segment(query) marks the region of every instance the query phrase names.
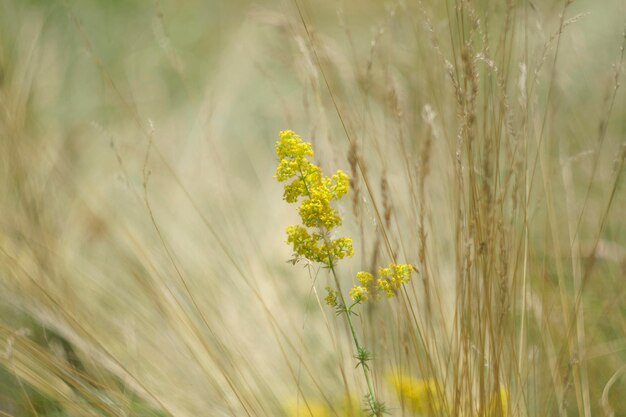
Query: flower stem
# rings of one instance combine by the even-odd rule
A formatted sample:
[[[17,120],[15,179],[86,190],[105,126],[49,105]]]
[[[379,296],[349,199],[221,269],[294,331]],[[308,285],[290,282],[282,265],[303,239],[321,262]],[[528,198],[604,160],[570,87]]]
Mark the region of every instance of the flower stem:
[[[373,416],[382,417],[382,411],[374,390],[372,380],[370,368],[365,364],[361,363],[364,375],[367,385],[369,391],[367,401]],[[345,313],[347,318],[347,322],[350,329],[351,334],[357,353],[360,353],[363,349],[359,341],[351,316],[351,308],[346,308]],[[333,265],[332,258],[329,261],[329,266],[338,289],[338,291],[342,305],[346,306],[345,300],[339,284],[339,280]]]

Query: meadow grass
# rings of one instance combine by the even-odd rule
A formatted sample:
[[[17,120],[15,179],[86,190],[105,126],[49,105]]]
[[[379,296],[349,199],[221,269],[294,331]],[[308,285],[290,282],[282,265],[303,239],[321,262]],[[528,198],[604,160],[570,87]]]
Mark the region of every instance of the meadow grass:
[[[626,7],[619,1],[522,1],[200,2],[0,1],[0,185],[3,194],[0,244],[0,416],[358,416],[387,414],[395,416],[500,417],[626,415],[626,222],[625,218],[626,96],[623,91]],[[326,201],[342,223],[329,222],[323,242],[350,236],[354,255],[329,264],[286,243],[285,228],[302,222],[274,179],[279,131],[294,130],[316,151],[310,160],[325,173],[344,171],[351,182],[346,196]],[[371,284],[358,272],[376,273],[391,264],[412,265],[411,280],[393,288],[392,297],[362,297]],[[337,314],[325,304],[328,286],[346,309],[352,287],[354,313]]]

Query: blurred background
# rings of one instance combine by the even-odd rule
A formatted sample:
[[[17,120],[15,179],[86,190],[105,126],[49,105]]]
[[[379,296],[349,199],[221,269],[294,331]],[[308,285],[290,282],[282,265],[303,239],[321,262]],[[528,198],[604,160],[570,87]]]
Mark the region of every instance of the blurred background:
[[[312,403],[341,404],[346,386],[358,394],[362,381],[353,373],[352,354],[340,321],[320,306],[327,273],[288,263],[292,253],[283,236],[286,225],[298,223],[297,211],[282,200],[282,187],[273,179],[276,163],[274,146],[279,130],[292,129],[314,144],[317,162],[327,171],[350,170],[351,136],[374,184],[337,207],[345,217],[343,233],[354,236],[356,256],[340,266],[348,284],[356,271],[386,259],[379,253],[377,208],[393,201],[392,248],[408,262],[416,262],[420,243],[414,234],[418,203],[402,190],[415,178],[409,164],[419,164],[428,135],[433,136],[429,183],[425,191],[431,267],[440,288],[441,317],[432,324],[444,328],[455,304],[455,213],[454,178],[455,144],[462,128],[451,74],[462,74],[457,36],[474,23],[474,43],[492,45],[474,56],[485,68],[481,82],[493,71],[493,84],[511,96],[500,103],[510,132],[527,131],[529,159],[524,167],[530,224],[528,284],[535,291],[517,305],[538,320],[529,329],[528,362],[550,350],[542,346],[543,337],[554,341],[563,392],[541,399],[541,384],[535,386],[534,406],[517,407],[509,415],[600,415],[625,415],[626,313],[626,190],[622,174],[626,131],[626,97],[621,63],[626,7],[623,1],[554,1],[468,2],[464,12],[460,2],[349,1],[244,1],[0,0],[0,294],[0,416],[148,415],[152,416],[349,415],[339,406],[316,412]],[[577,317],[579,304],[584,306],[583,330],[573,339],[559,332],[569,323],[554,311],[572,309]],[[382,351],[401,351],[397,340],[369,335]],[[289,412],[293,399],[310,398],[306,412]],[[590,263],[596,264],[582,284],[574,279]],[[575,338],[577,355],[557,356]],[[484,100],[478,108],[498,108],[497,101]],[[575,248],[581,262],[569,262]],[[581,385],[568,378],[573,371]]]

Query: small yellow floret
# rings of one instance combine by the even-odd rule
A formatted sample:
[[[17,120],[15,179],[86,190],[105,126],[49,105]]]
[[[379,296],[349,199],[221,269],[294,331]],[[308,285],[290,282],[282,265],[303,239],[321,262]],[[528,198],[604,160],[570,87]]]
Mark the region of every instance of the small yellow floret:
[[[361,271],[357,273],[357,279],[362,286],[367,287],[372,283],[373,279],[373,277],[371,273],[363,271]]]
[[[391,287],[390,281],[383,279],[378,278],[377,283],[378,287],[380,290],[385,292],[388,298],[392,298],[394,293]]]
[[[348,237],[342,237],[336,239],[332,241],[332,255],[333,259],[342,259],[347,256],[350,257],[354,255],[353,244],[352,238]]]
[[[334,198],[339,199],[348,192],[349,188],[349,179],[347,175],[342,171],[338,170],[336,174],[332,176],[331,181],[332,179],[332,184],[330,188]]]
[[[378,272],[378,278],[375,282],[371,273],[362,271],[357,273],[357,279],[362,287],[366,289],[370,299],[378,300],[382,291],[388,298],[392,298],[395,293],[401,286],[401,285],[410,281],[410,277],[413,267],[409,264],[397,264],[391,263],[388,268],[380,268]]]
[[[324,288],[327,290],[327,295],[325,298],[325,303],[332,307],[336,307],[337,305],[337,291],[328,286]]]
[[[317,244],[318,239],[315,234],[311,235],[309,233],[306,229],[300,226],[288,226],[287,231],[287,243],[292,244],[294,252],[295,253],[310,260],[316,260],[319,256],[320,250]]]
[[[401,285],[409,282],[411,278],[411,273],[413,269],[412,265],[408,264],[397,264],[391,263],[388,268],[380,268],[378,272],[379,278],[377,282],[380,290],[385,291],[388,297],[391,298],[395,292],[401,287]]]
[[[398,286],[402,285],[401,284],[409,282],[411,278],[411,273],[413,269],[412,265],[408,264],[390,264],[390,268],[393,272],[392,281]]]
[[[305,185],[303,181],[299,179],[295,179],[292,183],[285,186],[284,191],[283,197],[288,203],[292,203],[296,202],[299,197],[305,195]]]
[[[303,201],[298,209],[298,211],[301,217],[303,224],[308,227],[324,227],[328,230],[340,225],[341,223],[341,218],[338,214],[328,203],[328,202],[321,199],[312,198]]]
[[[350,291],[349,295],[351,299],[356,301],[357,299],[360,301],[364,301],[368,299],[368,293],[367,288],[366,288],[362,286],[354,286]]]

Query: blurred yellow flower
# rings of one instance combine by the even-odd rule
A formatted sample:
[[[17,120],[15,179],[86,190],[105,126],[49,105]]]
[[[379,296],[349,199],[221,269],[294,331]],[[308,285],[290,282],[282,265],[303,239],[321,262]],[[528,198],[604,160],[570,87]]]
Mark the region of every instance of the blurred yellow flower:
[[[288,403],[285,407],[285,412],[288,417],[331,417],[330,409],[327,405],[319,401],[311,400],[305,401],[301,399],[298,401],[293,401]]]
[[[400,372],[392,372],[387,375],[386,380],[394,389],[404,406],[414,413],[422,415],[435,415],[445,408],[445,398],[440,388],[435,379],[423,379],[411,377]]]
[[[325,287],[325,288],[327,292],[327,296],[325,298],[325,303],[332,307],[336,307],[338,305],[337,298],[337,291],[334,289],[328,286]]]

